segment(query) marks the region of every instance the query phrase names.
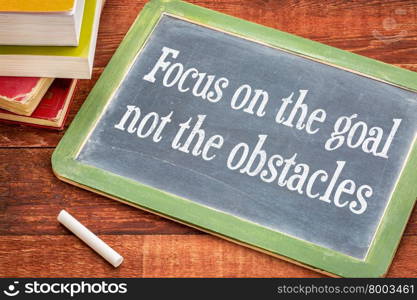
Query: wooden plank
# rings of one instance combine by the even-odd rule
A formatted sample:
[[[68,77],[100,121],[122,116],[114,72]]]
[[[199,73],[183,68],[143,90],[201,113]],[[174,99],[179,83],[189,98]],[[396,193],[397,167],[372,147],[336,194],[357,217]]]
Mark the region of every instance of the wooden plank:
[[[189,2],[257,23],[318,41],[333,46],[394,64],[415,63],[415,41],[417,37],[417,29],[410,20],[415,19],[417,12],[415,8],[417,1],[387,2],[374,1],[370,3],[364,0],[353,3],[349,2],[331,1],[290,1],[248,1],[243,0],[221,1],[208,1],[194,0]],[[129,4],[124,1],[105,6],[103,16],[111,21],[101,26],[98,46],[102,43],[107,46],[101,51],[102,47],[98,47],[96,66],[105,66],[114,49],[108,46],[118,45],[139,11],[143,6],[144,1],[138,1],[137,5],[130,9],[126,9]],[[115,10],[125,12],[123,22],[114,14]],[[114,23],[119,26],[105,26]],[[388,22],[393,22],[390,26]]]
[[[325,1],[317,0],[304,0],[300,1],[286,0],[282,1],[218,0],[211,1],[199,0],[192,0],[188,2],[267,26],[308,38],[333,46],[394,64],[415,63],[417,31],[413,21],[417,15],[416,5],[417,1],[370,1],[362,0],[353,2],[332,0]],[[95,66],[101,67],[105,66],[112,55],[115,48],[120,42],[146,1],[114,1],[108,0],[103,11],[103,21],[100,27]]]
[[[181,234],[200,233],[195,229],[169,221],[155,215],[131,207],[65,183],[59,180],[53,175],[50,164],[51,149],[0,149],[0,235],[37,235],[41,234],[54,235],[66,233],[56,220],[59,211],[64,208],[75,215],[79,220],[96,233],[107,234]],[[12,157],[21,157],[10,163]]]
[[[0,275],[8,277],[21,277],[34,275],[52,277],[98,277],[102,276],[121,277],[256,277],[272,276],[277,277],[283,276],[316,277],[321,275],[298,266],[208,235],[175,235],[165,236],[161,235],[145,236],[136,235],[130,236],[112,236],[106,235],[100,237],[124,256],[124,263],[116,270],[74,236],[0,236]]]
[[[100,237],[123,255],[125,260],[119,268],[115,269],[74,236],[52,236],[45,235],[41,236],[0,236],[0,277],[30,277],[35,275],[41,277],[216,277],[320,277],[320,274],[259,252],[207,235],[101,235]],[[413,257],[417,250],[417,236],[410,236],[403,239],[396,258],[388,274],[389,277],[417,277],[417,262]]]

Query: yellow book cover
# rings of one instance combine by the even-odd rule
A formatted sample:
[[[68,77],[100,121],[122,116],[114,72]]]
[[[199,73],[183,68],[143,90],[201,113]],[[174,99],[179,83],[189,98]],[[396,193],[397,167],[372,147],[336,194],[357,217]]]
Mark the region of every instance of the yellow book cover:
[[[71,11],[75,4],[75,0],[21,0],[17,1],[11,0],[0,0],[0,12],[31,12],[35,13],[42,12],[64,12]]]

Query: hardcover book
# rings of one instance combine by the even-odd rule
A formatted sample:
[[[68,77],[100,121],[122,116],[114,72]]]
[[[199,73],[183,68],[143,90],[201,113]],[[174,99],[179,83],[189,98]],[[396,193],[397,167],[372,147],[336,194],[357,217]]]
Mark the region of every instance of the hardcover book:
[[[5,76],[0,78],[0,108],[22,115],[28,116],[31,115],[52,83],[54,79],[52,78],[26,77],[9,77]]]
[[[54,81],[42,99],[38,106],[30,116],[24,116],[0,109],[0,119],[3,121],[39,127],[44,127],[52,129],[61,130],[63,129],[68,110],[75,91],[77,80],[75,79],[55,79]]]

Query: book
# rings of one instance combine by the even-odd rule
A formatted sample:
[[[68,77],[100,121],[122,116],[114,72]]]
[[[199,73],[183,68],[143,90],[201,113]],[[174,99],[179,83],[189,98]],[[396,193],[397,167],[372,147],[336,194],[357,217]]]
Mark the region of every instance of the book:
[[[81,29],[79,44],[78,46],[13,46],[7,45],[0,46],[0,76],[15,76],[38,77],[67,78],[87,79],[91,78],[98,28],[103,1],[101,0],[85,0],[85,5]]]
[[[30,116],[24,116],[0,109],[0,120],[8,122],[16,123],[40,127],[43,127],[60,130],[64,129],[64,123],[68,112],[69,106],[73,97],[77,81],[76,79],[55,79],[50,87],[42,99],[38,106]]]
[[[0,5],[1,11],[14,12],[53,12],[70,11],[74,6],[74,2],[77,0],[26,0],[20,1],[0,0]]]
[[[122,202],[157,214],[261,251],[333,276],[356,277],[372,277],[385,276],[417,197],[417,144],[416,140],[417,106],[417,73],[213,11],[181,1],[171,0],[153,0],[148,2],[131,28],[52,155],[52,167],[58,178]]]
[[[54,79],[52,78],[26,77],[12,77],[4,76],[0,78],[0,108],[22,115],[30,116],[36,108],[44,95],[52,83]]]
[[[84,9],[85,0],[63,0],[59,1],[47,0],[16,1],[0,0],[0,45],[26,45],[61,46],[77,46],[79,41],[81,26]]]

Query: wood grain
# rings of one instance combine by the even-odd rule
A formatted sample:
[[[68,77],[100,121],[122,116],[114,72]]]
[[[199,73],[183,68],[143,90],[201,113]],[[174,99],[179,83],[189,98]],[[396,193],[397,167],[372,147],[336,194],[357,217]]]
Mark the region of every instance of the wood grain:
[[[208,235],[193,229],[119,203],[59,181],[52,173],[50,163],[51,153],[64,133],[15,125],[0,124],[0,276],[29,277],[81,277],[107,276],[111,277],[318,277],[320,274]],[[315,0],[193,0],[189,2],[241,18],[298,35],[415,71],[417,71],[417,1]],[[134,0],[106,0],[99,32],[93,76],[92,80],[80,80],[67,122],[68,126],[145,2]],[[115,270],[56,222],[56,216],[62,207],[71,212],[82,222],[124,255],[126,261]],[[417,277],[417,209],[415,208],[388,276],[395,277]]]
[[[49,235],[35,236],[31,235],[11,236],[0,236],[0,268],[2,276],[13,277],[29,277],[33,276],[48,277],[56,277],[60,276],[71,277],[323,277],[320,274],[299,266],[209,235],[176,235],[101,235],[99,236],[116,250],[123,254],[125,259],[122,265],[116,269],[111,266],[73,235],[65,236],[61,235],[53,236]],[[417,276],[417,270],[414,257],[417,250],[417,236],[407,236],[403,240],[387,277]]]
[[[52,172],[50,159],[53,149],[15,148],[17,149],[0,149],[0,235],[60,235],[68,233],[57,223],[56,218],[60,210],[64,208],[75,215],[84,224],[93,231],[100,234],[200,234],[200,232],[189,227],[168,221],[157,216],[131,207],[65,183],[57,179]],[[10,163],[10,158],[14,156],[23,158]]]

